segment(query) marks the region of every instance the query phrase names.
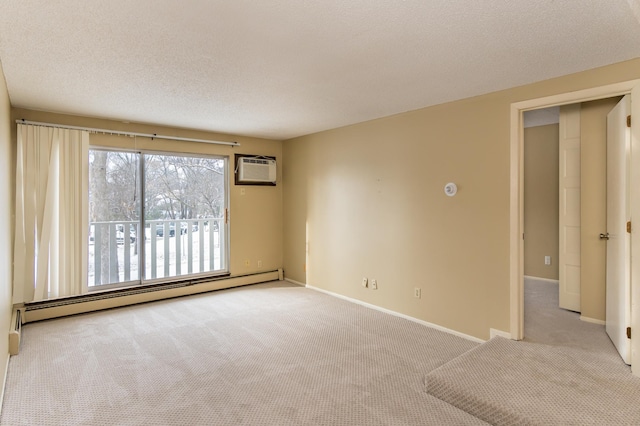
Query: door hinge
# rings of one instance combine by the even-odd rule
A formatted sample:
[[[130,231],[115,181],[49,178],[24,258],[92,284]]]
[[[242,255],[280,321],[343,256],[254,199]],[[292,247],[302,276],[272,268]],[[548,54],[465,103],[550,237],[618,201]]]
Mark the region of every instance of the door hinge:
[[[626,334],[628,339],[631,339],[631,327],[627,327],[626,330]]]
[[[229,217],[228,208],[225,208],[224,215],[224,223],[225,225],[228,224]]]
[[[627,118],[626,123],[627,121],[627,127],[629,127],[630,129],[631,125],[631,115],[628,115]]]
[[[627,233],[631,233],[631,223],[629,220],[626,224],[626,229]]]

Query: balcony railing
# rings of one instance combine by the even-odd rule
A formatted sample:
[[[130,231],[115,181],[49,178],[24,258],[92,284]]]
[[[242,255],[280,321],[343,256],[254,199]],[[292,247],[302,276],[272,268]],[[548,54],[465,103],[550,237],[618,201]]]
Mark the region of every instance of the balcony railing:
[[[148,280],[223,270],[226,264],[224,244],[224,233],[223,218],[209,218],[205,219],[171,220],[160,220],[146,221],[144,232],[140,232],[141,227],[139,221],[124,221],[94,222],[90,223],[88,282],[89,287],[111,285],[141,280],[140,273],[144,274],[143,279]],[[140,257],[143,247],[145,256],[144,272],[141,271]]]

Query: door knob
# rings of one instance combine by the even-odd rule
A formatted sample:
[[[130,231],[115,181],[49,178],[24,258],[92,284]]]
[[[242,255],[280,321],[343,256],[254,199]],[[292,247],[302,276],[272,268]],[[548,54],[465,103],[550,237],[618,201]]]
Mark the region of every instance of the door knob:
[[[599,238],[602,240],[608,240],[609,238],[609,233],[600,233]]]

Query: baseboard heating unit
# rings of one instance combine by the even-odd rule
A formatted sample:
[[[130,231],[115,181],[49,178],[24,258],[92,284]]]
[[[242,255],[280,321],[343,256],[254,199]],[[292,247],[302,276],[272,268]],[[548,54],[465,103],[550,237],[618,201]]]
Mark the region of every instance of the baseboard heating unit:
[[[11,329],[9,335],[9,351],[10,355],[17,355],[19,352],[22,324],[22,311],[16,308],[13,312],[11,322]]]
[[[248,285],[277,280],[282,276],[282,269],[264,272],[231,277],[205,278],[197,280],[190,280],[139,287],[108,291],[52,300],[29,303],[25,304],[21,320],[23,324],[42,320],[119,307],[171,298]]]

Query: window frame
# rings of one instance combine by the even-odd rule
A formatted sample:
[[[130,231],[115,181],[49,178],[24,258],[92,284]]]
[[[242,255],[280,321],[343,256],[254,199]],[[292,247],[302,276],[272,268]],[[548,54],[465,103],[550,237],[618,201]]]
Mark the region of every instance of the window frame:
[[[168,285],[176,283],[199,281],[210,279],[216,279],[230,276],[230,223],[229,219],[230,203],[230,173],[229,169],[230,161],[229,155],[209,154],[185,152],[128,148],[89,144],[89,151],[96,150],[111,152],[119,152],[139,154],[138,171],[140,178],[140,206],[138,226],[141,231],[139,235],[145,236],[145,187],[146,181],[144,159],[145,155],[155,155],[200,158],[209,158],[223,161],[224,169],[223,181],[224,195],[223,216],[221,223],[223,229],[222,238],[219,243],[224,245],[220,252],[221,264],[224,268],[215,271],[209,271],[146,279],[146,244],[140,242],[140,237],[136,243],[138,247],[138,279],[108,284],[87,285],[87,293],[91,293],[144,287],[158,285]],[[86,246],[88,254],[89,246],[89,239]],[[183,220],[177,219],[173,222],[183,222]],[[90,221],[86,226],[90,228]]]

